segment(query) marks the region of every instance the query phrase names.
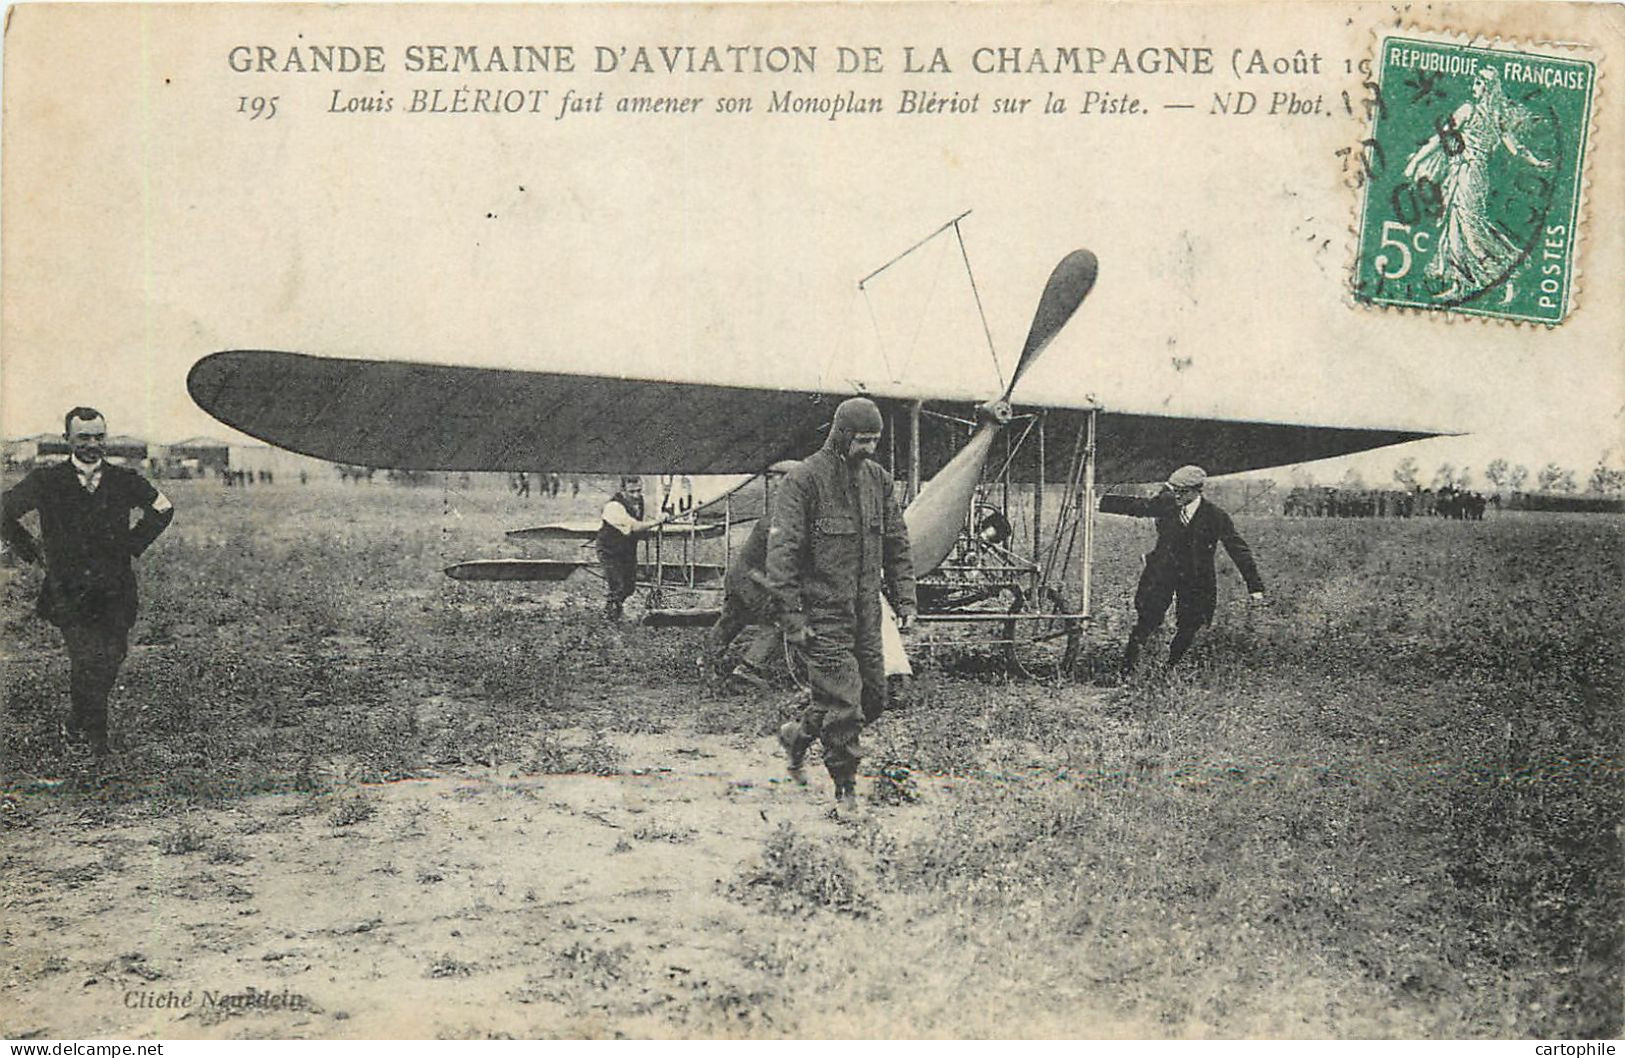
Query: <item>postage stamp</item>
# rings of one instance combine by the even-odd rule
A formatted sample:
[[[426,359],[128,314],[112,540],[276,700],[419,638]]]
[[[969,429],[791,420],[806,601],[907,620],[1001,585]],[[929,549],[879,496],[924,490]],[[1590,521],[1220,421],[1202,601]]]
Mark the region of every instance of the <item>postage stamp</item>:
[[[1596,81],[1596,65],[1588,60],[1495,47],[1387,35],[1379,45],[1373,120],[1353,282],[1355,296],[1360,302],[1559,325],[1571,311],[1581,191]]]

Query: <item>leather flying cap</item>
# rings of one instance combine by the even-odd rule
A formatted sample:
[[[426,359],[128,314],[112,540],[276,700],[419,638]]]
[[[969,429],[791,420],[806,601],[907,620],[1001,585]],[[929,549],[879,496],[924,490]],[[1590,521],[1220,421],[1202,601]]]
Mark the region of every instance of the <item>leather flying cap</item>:
[[[877,405],[866,397],[854,397],[844,401],[837,407],[832,428],[851,434],[862,433],[878,433],[883,431],[883,420]]]

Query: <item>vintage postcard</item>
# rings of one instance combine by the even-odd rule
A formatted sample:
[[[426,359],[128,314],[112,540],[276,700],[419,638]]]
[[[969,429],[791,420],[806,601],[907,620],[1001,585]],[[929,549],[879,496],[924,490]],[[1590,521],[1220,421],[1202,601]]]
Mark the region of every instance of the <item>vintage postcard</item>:
[[[5,436],[0,825],[4,830],[0,1035],[16,1040],[382,1038],[1618,1038],[1622,1014],[1621,699],[1625,691],[1625,223],[1625,14],[1618,5],[1554,3],[922,3],[392,5],[15,4],[5,11],[0,227],[0,422]]]

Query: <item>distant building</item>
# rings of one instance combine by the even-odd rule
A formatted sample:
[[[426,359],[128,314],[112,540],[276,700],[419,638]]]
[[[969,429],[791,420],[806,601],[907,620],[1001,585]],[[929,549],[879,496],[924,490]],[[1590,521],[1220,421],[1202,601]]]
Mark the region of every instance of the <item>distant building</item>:
[[[4,460],[7,467],[29,468],[39,465],[61,461],[69,456],[70,450],[65,438],[59,434],[45,433],[5,442]],[[114,435],[107,440],[106,457],[110,462],[145,470],[150,447],[146,441],[129,435]]]
[[[337,479],[336,465],[328,462],[264,444],[232,442],[205,436],[197,436],[158,447],[151,466],[163,477],[221,479],[230,474],[250,477],[255,482],[298,483],[303,472],[306,481]]]
[[[28,468],[41,462],[52,461],[58,457],[48,460],[42,458],[41,451],[43,446],[54,443],[60,444],[62,439],[59,435],[49,434],[40,434],[31,436],[6,440],[4,444],[4,463],[7,468]]]
[[[196,437],[165,446],[160,461],[167,475],[190,477],[215,476],[230,468],[230,446],[227,442],[204,437]]]

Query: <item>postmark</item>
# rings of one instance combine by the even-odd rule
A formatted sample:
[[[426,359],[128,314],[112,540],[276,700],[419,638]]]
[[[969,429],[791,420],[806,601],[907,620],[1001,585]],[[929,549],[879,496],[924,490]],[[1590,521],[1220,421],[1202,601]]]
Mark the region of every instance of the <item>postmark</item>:
[[[1596,65],[1589,60],[1518,49],[1391,35],[1379,40],[1373,127],[1357,232],[1358,248],[1352,281],[1357,302],[1557,325],[1574,310],[1576,254],[1588,135],[1596,91]]]

